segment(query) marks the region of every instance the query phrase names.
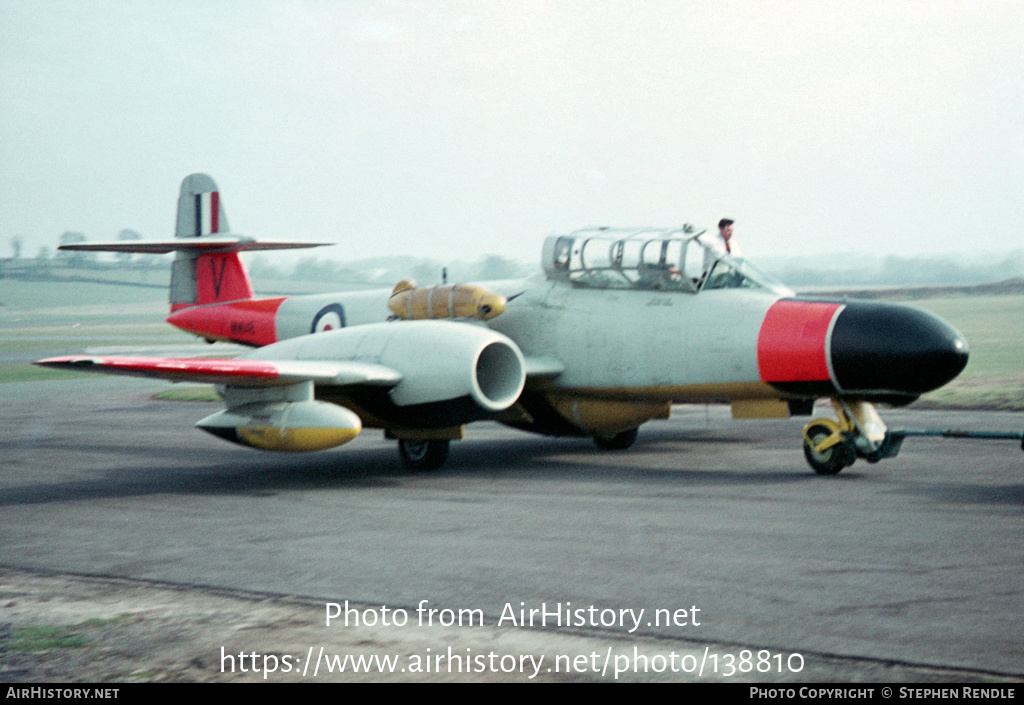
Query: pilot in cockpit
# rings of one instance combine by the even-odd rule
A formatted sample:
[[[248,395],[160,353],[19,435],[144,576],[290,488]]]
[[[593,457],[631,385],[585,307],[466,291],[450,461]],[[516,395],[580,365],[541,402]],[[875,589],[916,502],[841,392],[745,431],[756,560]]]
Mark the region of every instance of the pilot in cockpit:
[[[718,259],[727,254],[737,257],[743,257],[739,247],[733,240],[733,232],[734,220],[724,218],[719,221],[718,226],[719,230],[718,234],[701,239],[705,246],[704,265],[704,270],[706,273]]]

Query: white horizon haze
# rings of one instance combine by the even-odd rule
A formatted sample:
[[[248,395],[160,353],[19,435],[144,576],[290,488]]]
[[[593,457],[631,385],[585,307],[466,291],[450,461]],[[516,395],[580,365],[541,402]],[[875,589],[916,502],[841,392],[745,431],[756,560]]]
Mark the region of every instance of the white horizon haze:
[[[1024,6],[1016,0],[774,3],[675,1],[380,2],[129,0],[109,2],[0,0],[0,253],[19,237],[27,257],[73,230],[93,241],[114,239],[126,227],[154,240],[172,235],[179,182],[191,172],[207,172],[219,183],[232,229],[256,237],[338,242],[323,255],[338,260],[387,255],[473,259],[489,253],[536,263],[544,237],[593,225],[713,228],[722,215],[736,220],[736,236],[748,257],[853,252],[880,254],[1019,250],[1024,216]]]

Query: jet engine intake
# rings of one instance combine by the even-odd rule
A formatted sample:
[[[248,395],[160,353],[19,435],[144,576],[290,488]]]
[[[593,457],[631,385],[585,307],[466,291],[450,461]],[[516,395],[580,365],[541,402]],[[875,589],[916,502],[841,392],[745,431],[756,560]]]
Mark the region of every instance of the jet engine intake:
[[[377,363],[394,369],[402,374],[402,381],[390,391],[389,398],[394,405],[407,412],[421,409],[426,417],[442,411],[431,411],[429,405],[464,400],[471,404],[452,405],[443,415],[456,414],[465,418],[447,418],[444,424],[461,423],[490,416],[508,408],[519,398],[525,383],[525,362],[518,346],[506,337],[483,327],[438,321],[408,321],[384,326],[381,332],[387,334],[388,342]]]
[[[503,410],[514,404],[522,391],[525,381],[525,367],[521,352],[509,341],[494,341],[481,349],[476,359],[473,376],[473,386],[472,395],[477,404],[483,408],[495,412]]]
[[[372,416],[386,427],[431,428],[454,426],[490,417],[512,406],[518,399],[525,385],[526,364],[520,349],[511,339],[482,325],[447,320],[411,320],[355,326],[292,339],[265,347],[244,356],[253,359],[291,359],[299,361],[353,362],[374,364],[395,371],[401,380],[389,386],[368,384],[340,385],[317,383],[316,398],[344,404]]]

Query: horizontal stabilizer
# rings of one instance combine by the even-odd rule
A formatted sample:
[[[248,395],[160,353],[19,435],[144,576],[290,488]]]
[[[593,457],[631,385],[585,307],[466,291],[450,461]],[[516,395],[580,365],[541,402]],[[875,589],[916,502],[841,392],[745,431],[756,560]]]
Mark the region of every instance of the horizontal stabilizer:
[[[242,236],[220,235],[215,237],[181,238],[165,241],[117,241],[101,243],[86,243],[63,245],[57,248],[63,250],[155,254],[165,254],[177,251],[190,251],[198,253],[226,253],[235,252],[308,248],[333,245],[335,243],[319,243],[288,241],[260,241]]]
[[[305,381],[336,386],[365,385],[392,387],[402,380],[401,374],[387,367],[363,362],[275,361],[240,359],[118,357],[77,355],[44,359],[34,364],[51,368],[163,379],[174,382],[193,382],[234,386],[265,387],[294,384]]]

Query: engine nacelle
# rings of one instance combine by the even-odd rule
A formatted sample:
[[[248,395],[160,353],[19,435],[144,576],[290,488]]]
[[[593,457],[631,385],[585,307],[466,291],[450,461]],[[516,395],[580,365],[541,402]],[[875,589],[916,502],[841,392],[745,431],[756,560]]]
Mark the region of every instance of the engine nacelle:
[[[322,450],[344,444],[357,436],[362,426],[359,417],[351,411],[333,404],[316,401],[275,401],[242,404],[214,414],[198,422],[196,426],[225,440],[264,450],[293,452]]]
[[[317,398],[349,397],[386,423],[407,427],[436,427],[456,425],[491,416],[508,408],[518,400],[525,383],[525,360],[517,345],[506,336],[479,325],[451,321],[401,321],[357,326],[294,338],[262,348],[244,356],[253,359],[293,359],[303,361],[356,361],[384,366],[399,373],[402,381],[389,389],[367,387],[342,388],[336,393],[318,386]]]

